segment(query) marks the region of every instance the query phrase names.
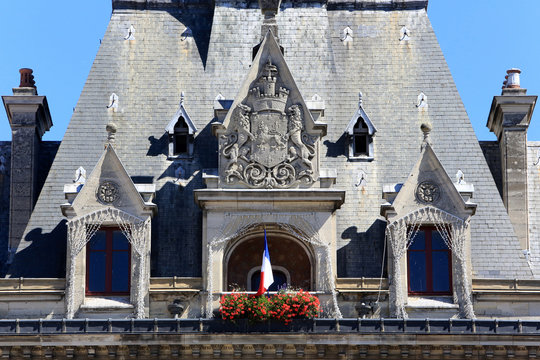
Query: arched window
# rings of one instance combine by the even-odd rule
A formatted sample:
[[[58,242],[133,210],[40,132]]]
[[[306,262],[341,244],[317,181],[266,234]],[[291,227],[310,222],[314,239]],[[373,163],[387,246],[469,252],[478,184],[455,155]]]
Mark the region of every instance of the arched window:
[[[433,227],[422,227],[416,234],[412,241],[407,253],[408,285],[409,294],[416,295],[450,295],[452,292],[452,273],[451,252],[438,231]]]
[[[189,148],[189,129],[184,118],[180,116],[174,127],[173,142],[173,155],[184,155],[188,154]]]
[[[355,157],[362,156],[369,156],[369,143],[370,142],[369,135],[369,130],[363,118],[362,117],[358,117],[357,121],[353,129],[353,150],[354,148],[353,154]]]
[[[271,286],[271,291],[285,285],[308,290],[312,290],[312,277],[313,271],[310,251],[304,245],[288,236],[274,233],[267,233],[268,244],[275,283]],[[264,236],[262,233],[250,236],[234,244],[226,253],[224,274],[225,292],[235,288],[256,291],[260,280],[260,269],[264,244]]]

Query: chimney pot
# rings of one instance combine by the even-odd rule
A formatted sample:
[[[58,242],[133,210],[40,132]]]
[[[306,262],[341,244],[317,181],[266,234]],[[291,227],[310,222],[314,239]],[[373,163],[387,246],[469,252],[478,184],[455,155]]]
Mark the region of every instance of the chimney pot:
[[[520,88],[520,76],[521,70],[516,68],[512,68],[512,69],[507,70],[507,74],[508,79],[507,86],[509,88]]]
[[[29,68],[22,68],[19,70],[20,76],[20,83],[19,87],[30,87],[35,89],[36,88],[33,74],[33,70]]]

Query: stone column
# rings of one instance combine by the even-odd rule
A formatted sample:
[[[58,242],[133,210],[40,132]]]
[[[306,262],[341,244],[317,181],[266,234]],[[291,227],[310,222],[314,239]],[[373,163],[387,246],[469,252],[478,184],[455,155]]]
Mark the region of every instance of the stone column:
[[[20,69],[21,77],[20,87],[13,89],[13,96],[2,96],[7,115],[12,131],[11,177],[10,192],[9,249],[15,249],[20,242],[38,196],[38,186],[37,181],[39,148],[43,134],[50,129],[52,123],[47,101],[45,96],[38,96],[34,83],[31,69]]]

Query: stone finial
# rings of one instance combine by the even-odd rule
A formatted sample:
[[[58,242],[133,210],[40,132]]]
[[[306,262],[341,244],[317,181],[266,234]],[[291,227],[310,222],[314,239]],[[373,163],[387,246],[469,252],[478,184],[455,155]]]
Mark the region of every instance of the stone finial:
[[[19,87],[23,88],[24,87],[30,87],[35,89],[36,88],[33,74],[33,70],[29,68],[21,68],[20,70],[19,68],[20,78],[20,83]]]
[[[357,174],[357,179],[354,185],[356,187],[363,187],[367,186],[367,177],[366,172],[362,169],[360,169]]]
[[[110,104],[106,107],[109,109],[113,109],[113,110],[115,113],[118,108],[118,104],[119,98],[117,94],[113,93],[112,93],[109,98]]]
[[[422,123],[420,127],[422,132],[423,132],[424,138],[421,147],[421,152],[428,144],[431,146],[432,146],[432,142],[430,138],[430,135],[432,128],[431,124],[427,123]]]
[[[460,169],[459,168],[455,176],[456,178],[456,184],[466,184],[465,177],[463,171]]]
[[[117,126],[115,123],[111,122],[106,125],[106,130],[108,135],[107,139],[107,143],[110,144],[114,144],[117,130]]]
[[[417,103],[416,107],[419,108],[419,109],[428,107],[427,98],[427,96],[422,92],[418,95],[417,99]]]
[[[358,95],[358,103],[359,107],[362,107],[363,97],[363,96],[362,92],[359,92]]]
[[[400,36],[401,34],[399,41],[408,41],[410,39],[409,30],[405,27],[407,26],[403,26],[400,31]]]
[[[353,31],[348,25],[344,30],[343,28],[341,39],[342,42],[352,42],[353,40]]]
[[[270,29],[277,40],[278,38],[278,28],[276,18],[278,12],[281,4],[281,0],[259,0],[259,4],[261,11],[264,16],[263,22],[261,28],[261,37],[263,38]]]
[[[182,91],[181,93],[180,106],[182,106],[184,102],[185,98],[185,93]]]
[[[86,171],[81,165],[75,172],[75,176],[73,180],[73,182],[77,185],[84,185],[86,181]]]
[[[190,27],[186,27],[186,29],[182,32],[180,40],[182,41],[186,41],[188,39],[192,39],[193,37],[193,32]]]
[[[127,34],[124,38],[124,40],[135,40],[135,35],[134,37],[135,31],[135,27],[134,29],[133,25],[130,25],[129,30],[128,28]]]

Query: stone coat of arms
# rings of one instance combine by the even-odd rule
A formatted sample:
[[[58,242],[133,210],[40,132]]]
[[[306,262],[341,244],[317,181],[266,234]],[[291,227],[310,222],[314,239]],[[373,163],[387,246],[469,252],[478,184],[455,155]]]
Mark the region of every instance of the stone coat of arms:
[[[316,181],[316,170],[312,161],[316,154],[316,142],[318,138],[307,133],[305,127],[305,122],[302,105],[292,103],[287,109],[287,103],[289,99],[289,89],[282,87],[276,88],[276,79],[279,71],[269,58],[263,68],[256,87],[252,88],[245,99],[232,110],[231,125],[226,133],[221,136],[220,144],[221,160],[225,162],[223,177],[226,184],[230,185],[240,183],[253,188],[287,188],[302,184],[309,185]]]

